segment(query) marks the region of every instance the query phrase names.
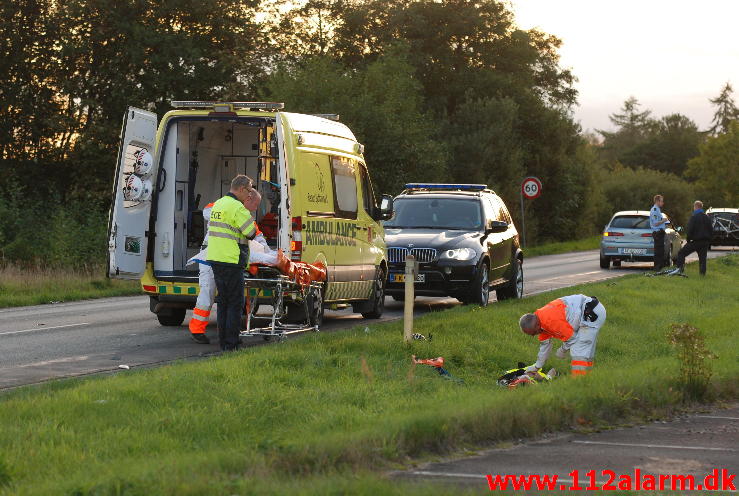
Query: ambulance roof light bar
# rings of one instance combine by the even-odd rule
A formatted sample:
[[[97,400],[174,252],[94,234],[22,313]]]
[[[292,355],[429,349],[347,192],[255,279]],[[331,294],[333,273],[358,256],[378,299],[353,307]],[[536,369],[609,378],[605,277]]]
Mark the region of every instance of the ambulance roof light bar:
[[[462,191],[479,192],[487,189],[487,185],[481,184],[456,184],[434,183],[407,183],[404,188],[409,191],[418,190],[423,190],[454,191]]]
[[[228,102],[206,101],[171,101],[172,108],[190,108],[215,109],[218,107],[227,107],[234,110],[241,109],[264,110],[271,111],[284,109],[284,103],[278,102]],[[223,111],[223,109],[219,109],[215,111]]]
[[[340,121],[340,115],[338,114],[328,113],[325,113],[321,114],[312,114],[312,115],[337,122]]]

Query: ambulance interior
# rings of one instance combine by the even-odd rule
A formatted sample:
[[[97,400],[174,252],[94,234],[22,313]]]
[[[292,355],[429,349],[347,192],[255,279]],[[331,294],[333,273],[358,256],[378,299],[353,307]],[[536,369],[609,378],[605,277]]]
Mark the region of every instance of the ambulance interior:
[[[229,120],[209,120],[179,119],[170,124],[163,144],[161,167],[157,181],[158,191],[156,206],[156,236],[153,242],[155,276],[197,277],[197,264],[187,265],[187,261],[200,251],[205,233],[205,224],[202,213],[206,205],[219,199],[229,191],[231,179],[238,174],[245,174],[253,179],[262,197],[256,220],[271,247],[276,247],[279,206],[279,190],[277,164],[277,149],[273,121],[266,118],[233,118]]]

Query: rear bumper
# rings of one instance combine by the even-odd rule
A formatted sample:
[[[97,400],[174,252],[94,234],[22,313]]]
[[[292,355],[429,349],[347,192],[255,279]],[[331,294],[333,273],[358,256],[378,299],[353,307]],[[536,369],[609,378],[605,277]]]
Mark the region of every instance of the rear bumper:
[[[602,256],[624,261],[653,261],[654,257],[654,247],[652,239],[646,238],[647,242],[637,243],[625,243],[601,242],[600,252]]]

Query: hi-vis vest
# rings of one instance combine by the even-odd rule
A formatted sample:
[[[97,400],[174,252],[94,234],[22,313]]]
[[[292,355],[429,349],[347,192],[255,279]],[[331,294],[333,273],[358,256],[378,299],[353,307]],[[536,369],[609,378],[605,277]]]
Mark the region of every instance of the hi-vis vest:
[[[565,341],[571,338],[574,333],[573,326],[566,320],[566,304],[560,299],[556,299],[533,313],[538,317],[543,332],[538,335],[538,340],[543,341],[553,337],[560,340]]]
[[[248,264],[248,240],[254,238],[255,232],[255,224],[251,215],[241,202],[229,193],[214,203],[212,207],[208,231],[207,261],[226,263],[245,266]],[[246,253],[246,260],[240,258],[242,252]]]

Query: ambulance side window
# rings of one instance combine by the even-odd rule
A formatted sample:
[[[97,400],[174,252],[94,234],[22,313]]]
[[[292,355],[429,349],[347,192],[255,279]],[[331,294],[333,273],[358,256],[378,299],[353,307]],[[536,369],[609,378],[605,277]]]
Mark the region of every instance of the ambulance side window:
[[[340,157],[332,157],[331,160],[334,182],[335,212],[337,217],[351,219],[356,219],[358,203],[356,178],[357,172],[357,162],[351,159]]]
[[[363,205],[366,212],[372,217],[373,217],[377,207],[371,182],[365,166],[361,163],[360,170],[362,187]]]

